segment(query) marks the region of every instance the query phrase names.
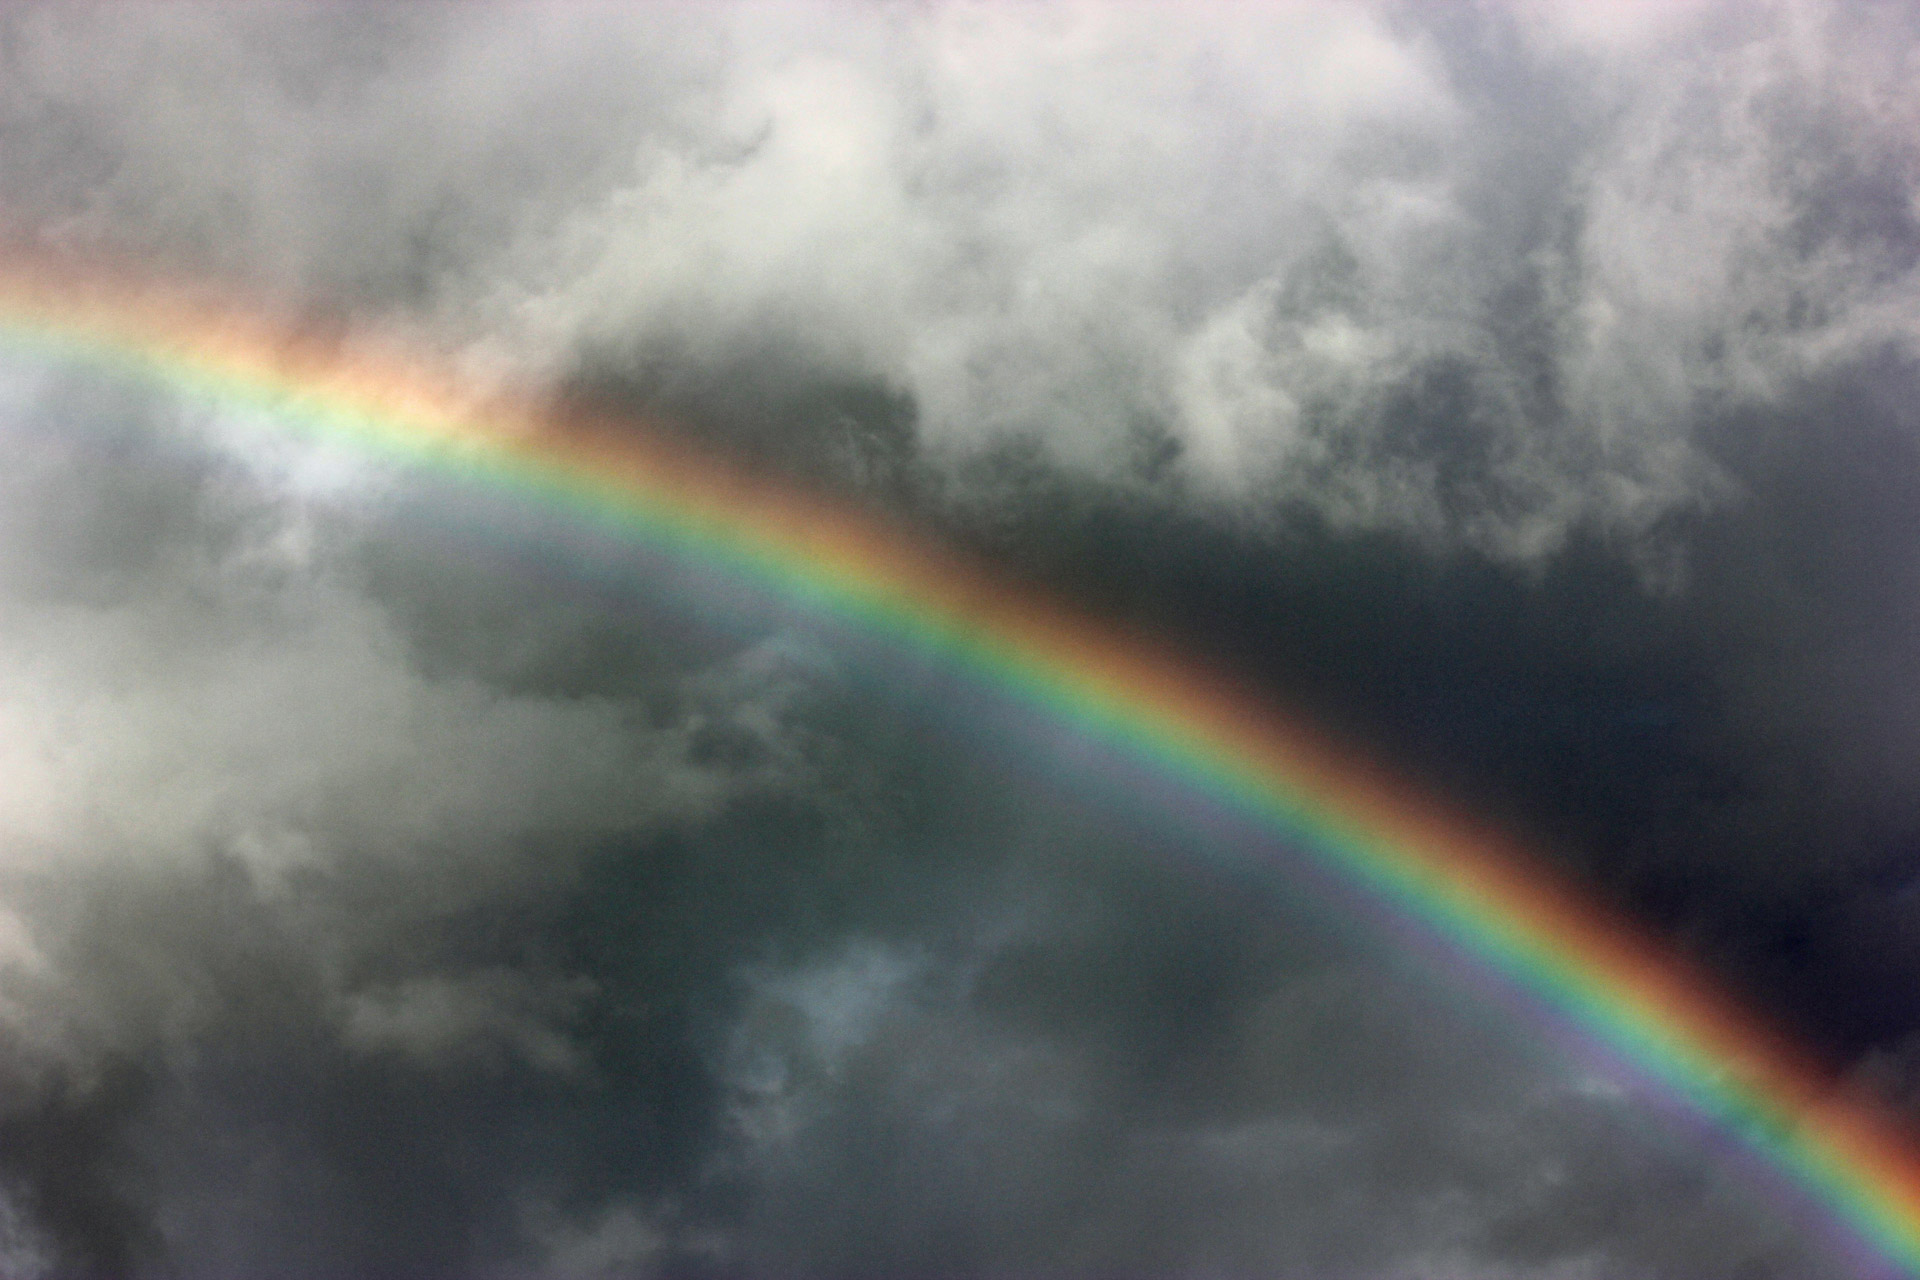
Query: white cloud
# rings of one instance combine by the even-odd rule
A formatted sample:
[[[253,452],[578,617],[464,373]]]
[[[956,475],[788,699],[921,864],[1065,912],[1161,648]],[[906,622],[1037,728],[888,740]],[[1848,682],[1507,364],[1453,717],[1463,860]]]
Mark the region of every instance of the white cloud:
[[[499,6],[368,20],[303,9],[233,20],[205,11],[26,10],[1,120],[66,119],[66,157],[22,151],[13,217],[32,235],[75,246],[122,245],[236,274],[279,296],[396,315],[487,376],[556,377],[586,361],[719,369],[770,351],[830,378],[874,379],[910,396],[925,449],[952,458],[1019,434],[1083,471],[1126,469],[1143,426],[1186,446],[1176,466],[1203,499],[1317,502],[1336,517],[1532,556],[1584,519],[1633,531],[1715,491],[1689,426],[1703,404],[1760,397],[1914,334],[1912,47],[1896,13],[1817,3],[1493,6],[1452,11],[1304,2],[1267,6],[741,5],[689,11]],[[1402,406],[1444,365],[1471,370],[1470,440],[1407,433]],[[1878,231],[1856,216],[1863,203],[1884,205]]]
[[[1305,501],[1342,523],[1538,557],[1587,520],[1630,532],[1722,492],[1699,428],[1883,349],[1913,355],[1920,214],[1914,36],[1897,13],[1822,4],[1515,6],[971,4],[231,9],[19,6],[0,17],[0,227],[11,239],[217,278],[292,318],[357,338],[400,331],[486,375],[549,383],[591,367],[882,384],[910,400],[923,461],[936,470],[1018,438],[1056,467],[1133,484],[1141,436],[1165,436],[1179,493],[1229,513]],[[592,1033],[679,1053],[680,967],[728,970],[742,936],[701,934],[710,900],[754,919],[817,906],[761,903],[818,867],[767,868],[833,806],[914,809],[873,758],[895,749],[802,724],[834,662],[785,634],[688,677],[637,669],[619,644],[565,655],[621,691],[527,676],[557,620],[484,573],[370,589],[333,509],[395,496],[377,474],[101,380],[1,392],[11,446],[0,482],[0,1032],[26,1056],[69,1064],[175,1054],[189,1102],[244,1131],[252,1082],[284,1065],[253,1043],[194,1076],[220,1017],[300,1030],[354,1071],[442,1087],[531,1076],[591,1118],[707,1124],[685,1060],[624,1095],[590,1069]],[[1698,1252],[1753,1235],[1751,1206],[1713,1186],[1682,1207],[1650,1186],[1624,1093],[1503,1089],[1534,1066],[1499,1063],[1351,972],[1228,998],[1220,1039],[1182,1064],[1183,1097],[1143,1084],[1124,1009],[1118,949],[1073,953],[1075,922],[1041,911],[961,963],[904,942],[856,944],[750,973],[740,1019],[709,1029],[723,1133],[659,1176],[741,1193],[737,1238],[781,1261],[972,1241],[988,1256],[1270,1271],[1311,1252],[1424,1274],[1467,1274],[1603,1272],[1619,1256],[1693,1276]],[[558,1275],[644,1272],[699,1244],[705,1220],[636,1192],[634,1167],[596,1152],[522,1232]],[[658,950],[610,948],[603,986],[571,974],[569,920],[475,941],[447,923],[514,908],[609,843],[633,885],[663,894]],[[1078,960],[1033,1026],[968,986],[993,959],[1027,944]],[[302,1141],[334,1122],[301,1098],[257,1143],[305,1210]],[[767,803],[692,852],[645,839],[712,813],[738,788],[763,801],[808,792],[804,815]],[[487,662],[432,653],[400,616],[411,606],[454,632],[480,618]],[[37,1242],[0,1198],[0,1268],[33,1269]],[[1019,859],[1066,837],[1043,822],[1011,842]]]
[[[196,965],[223,946],[217,937],[154,939],[142,973],[94,975],[98,946],[76,914],[88,893],[111,884],[165,901],[222,865],[237,867],[260,899],[293,918],[316,916],[338,877],[371,872],[390,885],[383,916],[338,923],[316,965],[334,965],[360,945],[384,945],[423,918],[458,911],[566,874],[571,851],[703,813],[725,793],[725,773],[686,762],[686,726],[651,724],[619,697],[508,692],[465,670],[428,671],[409,638],[351,572],[352,523],[339,506],[327,517],[221,452],[222,428],[149,388],[122,387],[102,399],[90,377],[47,381],[38,400],[18,397],[6,437],[13,461],[0,486],[0,956],[10,978],[0,1003],[13,1034],[64,1055],[122,1048],[205,1014]],[[565,1046],[540,1028],[534,994],[481,975],[439,975],[355,994],[345,1025],[353,1042],[421,1050],[491,1038],[545,1067],[564,1066]],[[529,864],[529,841],[549,851]]]

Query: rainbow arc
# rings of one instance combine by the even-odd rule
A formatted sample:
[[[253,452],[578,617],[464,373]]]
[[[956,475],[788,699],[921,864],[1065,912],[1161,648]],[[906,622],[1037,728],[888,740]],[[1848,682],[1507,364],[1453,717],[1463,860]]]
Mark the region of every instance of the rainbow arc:
[[[1920,1277],[1920,1155],[1895,1123],[1722,994],[1706,977],[1548,872],[1536,858],[1431,803],[1224,681],[897,529],[819,497],[724,466],[662,436],[557,418],[529,404],[476,396],[408,361],[303,341],[205,295],[16,264],[0,268],[0,342],[11,348],[141,373],[207,400],[258,410],[262,423],[566,512],[644,548],[833,618],[884,645],[933,656],[1005,696],[1269,830],[1345,885],[1556,1013],[1773,1167],[1878,1259],[1882,1274]]]

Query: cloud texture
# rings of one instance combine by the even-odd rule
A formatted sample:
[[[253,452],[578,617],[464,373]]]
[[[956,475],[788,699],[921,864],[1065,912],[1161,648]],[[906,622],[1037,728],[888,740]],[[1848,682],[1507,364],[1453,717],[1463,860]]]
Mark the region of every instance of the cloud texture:
[[[1775,400],[1791,383],[1910,341],[1914,238],[1910,27],[1899,6],[1692,5],[1589,19],[1557,6],[1414,8],[1295,4],[1266,7],[736,6],[715,13],[411,9],[385,18],[326,8],[266,11],[35,9],[9,23],[9,206],[17,233],[84,252],[103,246],[238,278],[301,305],[416,320],[483,369],[563,376],[582,367],[668,385],[775,355],[822,378],[874,382],[907,398],[926,447],[949,452],[1030,437],[1069,464],[1107,472],[1165,465],[1210,495],[1308,498],[1347,523],[1415,529],[1518,555],[1548,549],[1584,520],[1640,529],[1714,492],[1718,474],[1686,429],[1705,406]]]
[[[1433,788],[1525,835],[1898,1105],[1915,1097],[1915,886],[1920,332],[1920,20],[1896,3],[1574,4],[478,6],[13,6],[0,15],[0,236],[15,250],[215,283],[309,333],[405,338],[472,379],[632,414],[916,522],[1064,595],[1244,671]],[[1674,1127],[1638,1089],[1488,1001],[1234,864],[1201,875],[1199,834],[1140,829],[1066,759],[1036,770],[1001,756],[943,690],[880,679],[805,621],[734,601],[722,626],[678,583],[613,574],[563,524],[351,459],[261,444],[260,425],[139,380],[11,353],[0,370],[0,1273],[19,1277],[990,1275],[1713,1277],[1849,1275],[1850,1260],[1720,1144]]]

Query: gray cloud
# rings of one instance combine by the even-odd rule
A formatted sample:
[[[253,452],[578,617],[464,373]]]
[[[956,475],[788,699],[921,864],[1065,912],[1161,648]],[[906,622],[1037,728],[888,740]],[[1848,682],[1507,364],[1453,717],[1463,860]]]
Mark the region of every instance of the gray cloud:
[[[467,375],[655,418],[924,522],[1078,601],[1183,638],[1524,833],[1904,1105],[1912,1094],[1912,615],[1916,222],[1911,14],[1879,4],[1562,5],[1514,5],[465,7],[16,6],[0,16],[0,235],[31,251],[219,281],[293,325],[407,337]],[[1124,1273],[1738,1278],[1848,1274],[1815,1230],[1638,1091],[1436,975],[1234,867],[1195,875],[1191,833],[1147,827],[1070,767],[1003,760],[939,680],[908,688],[800,618],[651,577],[535,511],[261,437],[247,420],[96,369],[9,359],[0,396],[0,1271],[25,1275],[632,1275]]]
[[[1203,491],[1255,502],[1302,496],[1346,523],[1417,531],[1511,554],[1538,555],[1588,520],[1635,530],[1724,491],[1686,424],[1708,403],[1772,403],[1796,381],[1911,339],[1914,159],[1899,8],[1788,3],[1697,6],[1599,22],[1552,5],[1458,10],[1305,4],[1262,9],[741,6],[709,13],[418,9],[382,17],[317,7],[274,11],[27,9],[10,17],[8,131],[22,140],[7,204],[16,235],[85,252],[96,245],[238,277],[299,305],[403,318],[461,354],[476,376],[557,377],[586,363],[724,369],[745,349],[773,349],[826,379],[872,380],[908,398],[924,448],[945,455],[1024,435],[1074,466],[1109,472],[1140,433],[1164,442],[1174,473]]]
[[[981,1016],[996,1000],[955,999],[952,964],[866,945],[756,986],[734,1048],[727,1173],[746,1177],[755,1191],[745,1271],[894,1273],[940,1258],[969,1275],[1031,1269],[1048,1273],[1466,1275],[1792,1274],[1822,1265],[1781,1222],[1761,1227],[1752,1191],[1653,1131],[1632,1096],[1523,1054],[1493,1054],[1394,976],[1350,963],[1272,975],[1272,984],[1234,1007],[1231,1024],[1184,1050],[1177,1070],[1149,1083],[1129,1076],[1137,1063],[1065,1028]],[[1082,984],[1061,979],[1051,998],[1085,998]]]
[[[5,1159],[30,1185],[22,1197],[79,1265],[117,1270],[152,1241],[110,1224],[135,1221],[137,1191],[85,1186],[84,1135],[150,1103],[212,1048],[234,1037],[286,1038],[273,1053],[397,1054],[426,1068],[504,1055],[539,1073],[573,1069],[576,1022],[591,981],[563,969],[509,969],[435,939],[433,921],[502,912],[569,880],[595,845],[697,821],[727,794],[727,775],[695,761],[696,726],[650,716],[630,698],[513,692],[464,673],[425,670],[419,648],[357,579],[353,521],[275,484],[225,448],[203,411],[146,386],[76,369],[10,380],[5,565],[7,753],[4,801],[5,1038],[12,1091],[0,1123],[25,1127]],[[128,1076],[125,1107],[97,1113],[99,1091]],[[750,686],[731,705],[749,716]]]

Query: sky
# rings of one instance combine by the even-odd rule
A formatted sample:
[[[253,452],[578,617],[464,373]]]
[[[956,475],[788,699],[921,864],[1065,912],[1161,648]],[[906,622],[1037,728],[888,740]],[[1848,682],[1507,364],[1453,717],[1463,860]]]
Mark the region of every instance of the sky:
[[[1920,9],[1872,0],[1153,3],[53,4],[0,8],[0,253],[193,286],[344,354],[398,342],[459,382],[670,435],[978,558],[1000,575],[1246,680],[1416,789],[1505,832],[1693,963],[1850,1083],[1920,1125],[1920,229]],[[1062,740],[1016,752],[964,690],[879,667],[819,620],[725,584],[626,564],[559,513],[296,437],[148,376],[0,345],[0,1276],[13,1280],[1261,1277],[1313,1280],[1779,1280],[1857,1275],[1860,1261],[1753,1159],[1465,967],[1437,965],[1206,832],[1142,818]]]

